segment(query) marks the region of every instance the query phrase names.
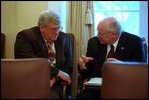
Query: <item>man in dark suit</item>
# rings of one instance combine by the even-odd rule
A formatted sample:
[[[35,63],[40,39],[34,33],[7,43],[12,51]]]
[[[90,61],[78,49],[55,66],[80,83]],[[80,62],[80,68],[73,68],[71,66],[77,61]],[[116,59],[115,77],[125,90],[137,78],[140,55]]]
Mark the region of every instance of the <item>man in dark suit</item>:
[[[122,31],[121,27],[119,23],[115,18],[111,17],[108,17],[104,19],[98,24],[97,31],[98,29],[98,34],[97,36],[90,39],[89,38],[88,44],[86,56],[82,55],[82,56],[79,60],[79,62],[78,69],[81,75],[82,80],[89,79],[93,77],[101,77],[101,71],[103,63],[108,60],[115,60],[126,61],[143,62],[145,61],[144,58],[143,43],[140,37],[137,36],[126,32]],[[99,99],[100,90],[84,90],[84,91],[80,93],[77,97],[78,99],[91,98]],[[113,45],[114,47],[114,54],[112,58],[107,58],[107,56],[110,50],[110,45]]]
[[[73,60],[72,55],[72,47],[70,39],[70,37],[66,34],[62,32],[61,33],[60,19],[58,15],[51,11],[43,11],[39,17],[38,24],[39,25],[28,29],[26,29],[18,33],[16,39],[14,51],[15,51],[15,58],[49,58],[51,61],[51,74],[50,85],[49,85],[52,89],[52,97],[53,99],[60,98],[60,95],[58,94],[62,94],[62,93],[60,85],[60,80],[62,80],[68,83],[69,86],[71,82],[70,74],[72,73]],[[53,55],[50,54],[50,52],[52,50]],[[71,90],[68,91],[71,92]],[[50,50],[49,49],[50,46]]]

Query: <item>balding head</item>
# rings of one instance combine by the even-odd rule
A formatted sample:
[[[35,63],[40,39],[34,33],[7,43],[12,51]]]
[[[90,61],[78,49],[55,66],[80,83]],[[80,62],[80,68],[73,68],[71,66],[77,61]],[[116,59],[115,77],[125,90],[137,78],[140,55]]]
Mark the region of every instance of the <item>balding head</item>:
[[[102,44],[112,44],[119,38],[121,31],[121,26],[117,20],[113,17],[108,17],[99,22],[97,29],[98,29],[98,35],[99,39]]]
[[[113,17],[108,17],[104,19],[98,24],[98,29],[101,30],[99,29],[104,28],[104,31],[108,32],[106,33],[110,32],[118,34],[122,33],[121,32],[121,26],[117,20]]]

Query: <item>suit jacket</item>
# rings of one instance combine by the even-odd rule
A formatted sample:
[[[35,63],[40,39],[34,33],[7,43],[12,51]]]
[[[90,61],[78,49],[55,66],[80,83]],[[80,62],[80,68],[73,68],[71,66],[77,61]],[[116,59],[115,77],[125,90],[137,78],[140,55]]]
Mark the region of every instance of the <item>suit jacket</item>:
[[[126,32],[122,32],[118,43],[117,46],[114,56],[114,58],[124,61],[136,61],[143,62],[144,60],[144,58],[143,43],[140,37],[136,36],[137,35],[130,34]],[[94,59],[94,60],[87,63],[86,66],[88,68],[82,71],[79,69],[80,74],[83,79],[87,78],[96,77],[101,77],[101,69],[104,62],[106,58],[107,50],[107,45],[104,45],[100,43],[98,38],[96,37],[92,37],[94,38],[89,39],[88,44],[86,56],[95,58]]]
[[[40,28],[36,26],[29,29],[26,29],[18,33],[16,39],[14,51],[15,51],[15,58],[49,58],[48,51],[45,42],[39,29]],[[57,74],[59,69],[69,74],[72,72],[73,61],[72,54],[72,47],[70,39],[70,37],[66,34],[62,32],[60,32],[58,37],[56,41],[53,43],[55,43],[56,55],[56,68],[52,68],[51,71],[51,75],[52,77],[56,75]]]

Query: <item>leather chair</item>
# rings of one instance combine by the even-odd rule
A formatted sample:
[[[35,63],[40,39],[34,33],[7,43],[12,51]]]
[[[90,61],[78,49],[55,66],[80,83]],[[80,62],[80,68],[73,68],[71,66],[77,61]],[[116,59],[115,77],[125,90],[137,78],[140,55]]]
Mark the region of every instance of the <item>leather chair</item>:
[[[1,99],[49,99],[50,97],[50,89],[49,84],[50,72],[49,67],[50,63],[47,59],[37,58],[34,59],[1,59]]]
[[[5,44],[5,34],[3,33],[1,33],[1,58],[4,58]]]
[[[101,99],[148,99],[148,64],[144,63],[134,62],[119,62],[112,61],[104,63],[102,71],[102,75],[103,81],[101,89]]]

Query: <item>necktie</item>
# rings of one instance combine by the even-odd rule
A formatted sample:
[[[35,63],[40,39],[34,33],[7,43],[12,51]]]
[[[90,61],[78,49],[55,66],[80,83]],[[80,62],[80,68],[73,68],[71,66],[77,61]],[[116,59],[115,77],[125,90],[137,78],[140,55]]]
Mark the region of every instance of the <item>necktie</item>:
[[[114,47],[115,46],[111,45],[111,48],[108,54],[107,58],[113,58],[114,56]]]
[[[52,62],[54,61],[55,57],[55,53],[52,47],[52,46],[53,45],[48,43],[47,45],[49,57]]]

